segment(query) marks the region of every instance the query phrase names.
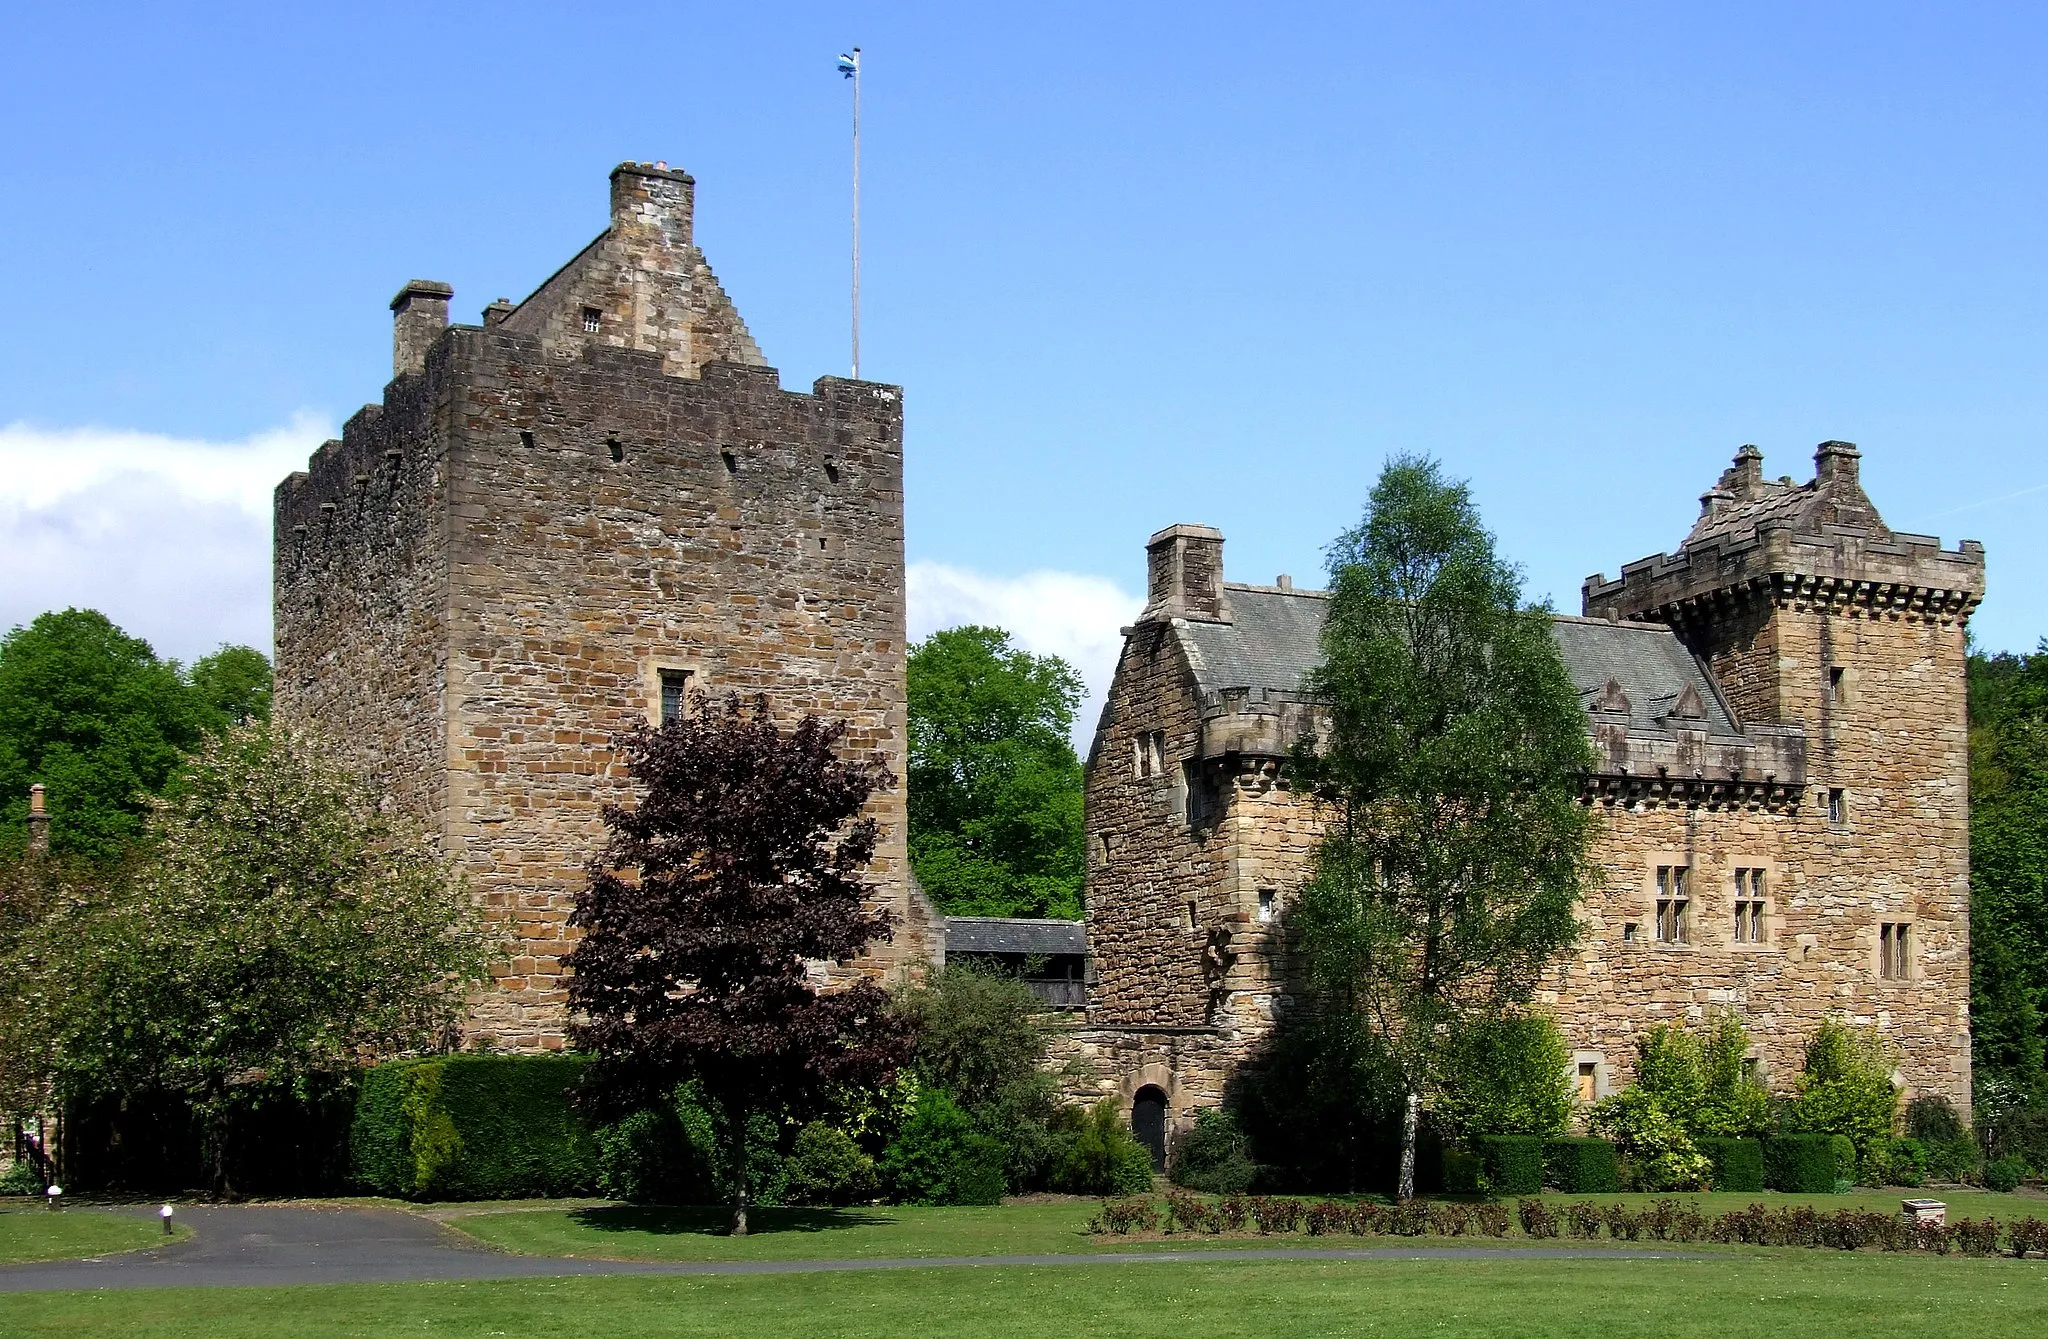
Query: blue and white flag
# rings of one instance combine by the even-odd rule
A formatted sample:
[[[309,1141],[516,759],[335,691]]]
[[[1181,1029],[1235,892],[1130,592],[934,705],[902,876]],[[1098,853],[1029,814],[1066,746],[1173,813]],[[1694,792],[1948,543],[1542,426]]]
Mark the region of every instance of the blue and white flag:
[[[842,54],[837,58],[836,67],[843,77],[850,79],[856,76],[859,66],[859,52],[857,47],[852,54]]]

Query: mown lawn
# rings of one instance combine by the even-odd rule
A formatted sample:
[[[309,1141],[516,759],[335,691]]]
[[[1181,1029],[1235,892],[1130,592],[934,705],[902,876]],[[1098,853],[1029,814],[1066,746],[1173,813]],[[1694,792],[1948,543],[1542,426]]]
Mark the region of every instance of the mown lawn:
[[[1303,1246],[1312,1240],[1304,1237],[1192,1236],[1090,1237],[1083,1229],[1094,1207],[1092,1202],[1024,1202],[992,1208],[875,1207],[843,1210],[755,1209],[750,1216],[753,1235],[736,1239],[726,1235],[728,1211],[708,1208],[605,1207],[466,1210],[445,1217],[450,1226],[502,1248],[528,1254],[675,1261],[901,1258],[1074,1253],[1198,1246],[1244,1247],[1249,1241]],[[1898,1212],[1901,1193],[1860,1192],[1836,1196],[1797,1196],[1759,1193],[1670,1196],[1712,1215],[1760,1202],[1773,1206],[1808,1202],[1828,1213],[1842,1208]],[[1992,1216],[2004,1221],[2030,1214],[2048,1219],[2048,1197],[1956,1192],[1938,1195],[1949,1205],[1949,1219]],[[1557,1205],[1579,1199],[1649,1205],[1661,1196],[1546,1196]],[[1313,1244],[1335,1246],[1394,1245],[1394,1238],[1313,1238]],[[1429,1237],[1398,1240],[1408,1246],[1463,1244],[1463,1239]]]
[[[171,1238],[166,1238],[158,1221],[100,1210],[74,1207],[56,1213],[39,1207],[0,1210],[0,1264],[75,1258],[146,1248],[189,1237],[189,1229],[177,1225]]]
[[[1638,1339],[1885,1339],[1889,1336],[2048,1334],[2048,1264],[2026,1261],[1776,1252],[1686,1260],[1378,1260],[1361,1262],[1191,1263],[918,1270],[687,1279],[617,1278],[257,1289],[148,1290],[0,1296],[0,1332],[10,1336],[123,1336],[293,1339],[297,1336],[488,1336],[605,1335],[606,1339],[741,1335],[753,1339],[954,1339],[1206,1339],[1209,1335],[1289,1339],[1335,1335]]]

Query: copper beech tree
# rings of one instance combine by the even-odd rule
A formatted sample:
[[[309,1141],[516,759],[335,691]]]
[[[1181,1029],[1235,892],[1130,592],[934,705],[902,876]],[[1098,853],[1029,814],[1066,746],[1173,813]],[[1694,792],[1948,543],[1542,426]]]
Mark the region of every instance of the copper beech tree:
[[[584,933],[570,957],[573,1042],[595,1056],[582,1096],[601,1119],[669,1101],[679,1085],[693,1083],[715,1126],[714,1174],[734,1204],[734,1234],[745,1233],[751,1146],[770,1133],[821,1114],[848,1091],[882,1086],[908,1057],[908,1030],[890,1013],[888,995],[869,981],[821,991],[812,984],[808,963],[850,961],[892,932],[888,913],[868,908],[865,870],[876,852],[877,824],[858,815],[873,792],[895,780],[878,759],[847,760],[838,753],[845,727],[807,714],[786,732],[774,722],[765,699],[712,701],[698,694],[691,710],[657,729],[642,727],[622,741],[627,770],[638,786],[638,804],[605,809],[609,835],[570,921]]]

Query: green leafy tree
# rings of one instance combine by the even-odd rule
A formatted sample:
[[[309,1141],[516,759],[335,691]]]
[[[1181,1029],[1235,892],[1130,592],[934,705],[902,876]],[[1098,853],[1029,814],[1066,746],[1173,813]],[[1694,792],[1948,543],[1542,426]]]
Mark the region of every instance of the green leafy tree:
[[[31,971],[51,1016],[58,1078],[65,1092],[88,1097],[153,1092],[184,1097],[207,1130],[216,1193],[228,1194],[226,1133],[237,1105],[355,1067],[363,1057],[435,1046],[452,1034],[468,987],[482,978],[484,951],[476,913],[426,836],[384,815],[365,785],[332,764],[319,740],[281,728],[245,724],[207,741],[148,819],[147,853],[132,877],[45,919]]]
[[[2034,655],[1972,655],[1969,665],[1971,844],[1972,1037],[1979,1113],[1996,1141],[2004,1141],[2000,1126],[2043,1126],[2048,1120],[2048,1051],[2048,641]],[[2033,1154],[2048,1160],[2048,1147]]]
[[[27,790],[32,781],[46,785],[52,849],[102,860],[113,859],[140,834],[150,795],[161,792],[188,750],[198,746],[207,718],[173,662],[159,659],[147,642],[126,635],[101,613],[72,609],[44,615],[0,638],[0,804],[10,845],[20,845],[26,830]]]
[[[1308,684],[1328,716],[1328,732],[1296,749],[1294,772],[1325,804],[1326,827],[1292,915],[1295,944],[1320,1007],[1356,1011],[1383,1040],[1405,1097],[1399,1194],[1413,1194],[1416,1118],[1445,1078],[1444,1059],[1470,1027],[1500,1017],[1529,999],[1539,975],[1581,933],[1573,912],[1593,876],[1588,847],[1595,820],[1579,799],[1592,758],[1580,699],[1555,646],[1546,609],[1522,605],[1519,572],[1498,558],[1464,485],[1446,481],[1433,461],[1405,457],[1388,463],[1375,486],[1363,521],[1334,544],[1322,663]]]
[[[226,645],[194,663],[189,677],[192,693],[200,706],[207,730],[217,734],[228,727],[269,721],[274,670],[264,654],[246,646]]]
[[[973,625],[937,632],[913,647],[908,658],[909,748],[908,779],[909,846],[913,867],[923,889],[948,914],[1078,918],[1085,861],[1082,769],[1069,737],[1084,685],[1063,659],[1015,650],[1006,631]]]
[[[1479,1020],[1464,1032],[1446,1066],[1446,1079],[1435,1113],[1458,1135],[1522,1135],[1551,1136],[1563,1133],[1570,1124],[1577,1104],[1572,1082],[1570,1049],[1553,1018],[1531,1014]]]

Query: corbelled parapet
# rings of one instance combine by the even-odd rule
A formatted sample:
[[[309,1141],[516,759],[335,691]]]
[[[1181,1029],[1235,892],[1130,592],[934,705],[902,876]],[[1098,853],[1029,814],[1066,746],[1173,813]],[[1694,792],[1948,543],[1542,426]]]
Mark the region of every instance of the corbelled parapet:
[[[1948,620],[1965,619],[1984,595],[1984,554],[1981,544],[1967,540],[1946,551],[1937,537],[1890,531],[1860,487],[1860,451],[1851,443],[1827,440],[1816,449],[1814,478],[1804,485],[1762,479],[1760,451],[1747,445],[1702,500],[1702,516],[1678,553],[1660,553],[1623,566],[1618,581],[1596,573],[1582,585],[1583,610],[1588,617],[1614,616],[1663,622],[1678,628],[1759,600],[1783,607],[1853,606],[1874,612]]]

